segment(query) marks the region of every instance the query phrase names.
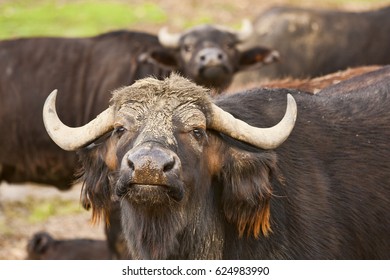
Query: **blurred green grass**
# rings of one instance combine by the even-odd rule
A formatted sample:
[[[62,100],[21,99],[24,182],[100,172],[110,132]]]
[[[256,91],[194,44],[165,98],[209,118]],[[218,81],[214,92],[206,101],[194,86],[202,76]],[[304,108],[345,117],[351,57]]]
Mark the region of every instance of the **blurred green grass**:
[[[8,219],[22,219],[27,221],[30,223],[35,223],[45,221],[53,216],[62,215],[69,215],[81,213],[85,211],[78,202],[70,200],[62,199],[59,197],[55,197],[48,200],[44,199],[39,199],[31,197],[27,197],[27,199],[23,201],[18,201],[5,203],[3,207],[3,212],[4,216]]]
[[[48,219],[53,216],[62,215],[69,215],[81,213],[85,211],[80,204],[73,201],[68,200],[64,200],[57,198],[54,199],[41,201],[35,201],[37,200],[30,199],[28,203],[30,212],[27,218],[30,223],[44,222]]]
[[[155,4],[149,3],[144,3],[136,5],[107,1],[80,1],[74,2],[68,1],[61,3],[60,1],[50,0],[42,1],[26,0],[24,1],[6,1],[6,3],[0,5],[0,38],[31,36],[83,36],[94,35],[100,32],[112,29],[125,28],[137,22],[154,23],[158,24],[166,21],[167,15],[160,7]]]
[[[390,0],[323,0],[319,1],[305,0],[280,0],[276,1],[268,0],[256,2],[249,0],[192,0],[188,1],[170,0],[153,1],[127,0],[0,0],[0,39],[33,36],[65,36],[70,37],[89,36],[116,29],[143,29],[148,26],[150,28],[145,30],[154,30],[160,26],[168,24],[177,28],[187,28],[194,25],[204,23],[227,23],[233,27],[239,27],[243,17],[252,17],[258,14],[261,7],[284,4],[300,6],[339,8],[355,6],[360,7],[382,6],[390,4]]]
[[[27,197],[26,200],[3,203],[1,208],[0,223],[0,234],[3,235],[12,234],[14,230],[14,224],[34,224],[43,223],[52,217],[57,216],[65,216],[84,213],[85,211],[77,201],[62,199],[58,197],[55,197],[48,200],[35,198],[31,197]]]

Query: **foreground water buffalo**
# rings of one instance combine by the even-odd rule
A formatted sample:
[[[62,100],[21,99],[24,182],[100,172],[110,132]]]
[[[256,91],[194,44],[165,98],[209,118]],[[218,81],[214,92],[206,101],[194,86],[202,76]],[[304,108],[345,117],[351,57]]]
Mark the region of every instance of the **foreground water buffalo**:
[[[238,80],[250,81],[267,78],[271,79],[289,77],[302,78],[315,77],[351,67],[376,64],[381,65],[390,64],[390,54],[388,50],[390,46],[389,36],[390,32],[390,6],[381,9],[362,12],[353,12],[292,7],[274,7],[260,14],[254,21],[255,34],[247,46],[260,43],[268,48],[277,48],[280,54],[280,63],[268,66],[266,71],[260,69],[255,72],[249,72],[239,76]]]
[[[298,91],[279,89],[259,89],[219,98],[213,103],[206,90],[177,76],[161,81],[150,79],[141,80],[114,93],[109,107],[93,121],[80,128],[69,128],[59,120],[55,110],[55,92],[48,98],[44,108],[45,125],[53,140],[65,150],[78,150],[83,164],[84,189],[92,203],[94,217],[107,215],[112,198],[120,200],[123,230],[132,257],[150,259],[253,259],[257,258],[272,259],[377,259],[390,257],[390,196],[389,101],[390,82],[388,78],[390,66],[377,72],[381,79],[365,86],[364,91],[357,89],[350,93],[340,94],[347,90],[341,82],[333,88],[334,94],[312,96]],[[287,92],[295,97],[288,96],[288,105],[285,111]],[[298,103],[298,116],[296,120],[296,107]],[[284,118],[278,123],[284,111]]]
[[[363,67],[353,68],[312,79],[291,79],[275,80],[267,83],[261,82],[255,82],[247,84],[248,89],[261,86],[261,87],[274,88],[286,88],[303,90],[308,94],[317,94],[320,90],[336,84],[344,80],[370,72],[382,68],[379,66],[365,66]],[[114,258],[119,259],[124,259],[129,258],[129,254],[127,252],[126,243],[123,237],[120,219],[120,206],[118,202],[114,202],[109,208],[108,224],[110,225],[106,230],[108,241],[110,248],[113,253]],[[87,199],[87,203],[84,202],[84,205],[90,204]],[[230,87],[229,90],[238,90]],[[322,94],[324,94],[328,91],[324,90]],[[88,196],[83,195],[84,199]]]
[[[79,239],[61,240],[54,239],[48,232],[37,232],[28,243],[27,250],[27,259],[34,260],[87,260],[110,259],[111,255],[106,240]]]

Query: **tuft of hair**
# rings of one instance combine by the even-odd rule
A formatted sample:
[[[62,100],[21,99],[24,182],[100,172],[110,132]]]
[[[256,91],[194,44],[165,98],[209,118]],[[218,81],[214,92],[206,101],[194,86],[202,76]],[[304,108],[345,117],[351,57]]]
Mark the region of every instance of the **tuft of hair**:
[[[27,250],[29,257],[33,259],[45,253],[49,248],[53,244],[54,240],[51,236],[51,235],[46,232],[38,232],[33,235],[32,239],[28,242],[27,249]]]
[[[246,232],[247,237],[252,236],[257,239],[261,234],[266,237],[272,232],[270,220],[270,199],[272,195],[272,185],[271,183],[273,174],[276,170],[276,156],[273,152],[265,153],[260,153],[242,152],[232,151],[222,174],[224,184],[222,196],[223,198],[223,207],[226,218],[230,222],[236,224],[239,237],[242,238]]]
[[[84,148],[78,152],[80,160],[82,163],[82,168],[79,172],[79,179],[82,183],[82,188],[81,192],[82,204],[86,205],[92,209],[91,224],[97,224],[103,217],[107,221],[110,210],[112,195],[109,180],[110,176],[110,172],[104,161],[107,145],[100,145],[92,148]]]

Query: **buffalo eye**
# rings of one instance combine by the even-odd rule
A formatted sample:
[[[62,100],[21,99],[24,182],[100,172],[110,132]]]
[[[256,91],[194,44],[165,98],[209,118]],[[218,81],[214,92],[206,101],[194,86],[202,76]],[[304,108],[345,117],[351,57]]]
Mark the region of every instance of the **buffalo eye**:
[[[200,128],[194,128],[192,131],[193,136],[198,140],[200,140],[205,136],[205,132],[204,129]]]
[[[188,44],[184,44],[183,49],[185,52],[191,52],[192,48],[192,46]]]
[[[126,128],[122,126],[117,126],[119,127],[115,127],[114,130],[114,134],[120,136],[126,131]]]
[[[226,48],[230,50],[235,48],[235,43],[233,42],[227,42],[226,44]]]

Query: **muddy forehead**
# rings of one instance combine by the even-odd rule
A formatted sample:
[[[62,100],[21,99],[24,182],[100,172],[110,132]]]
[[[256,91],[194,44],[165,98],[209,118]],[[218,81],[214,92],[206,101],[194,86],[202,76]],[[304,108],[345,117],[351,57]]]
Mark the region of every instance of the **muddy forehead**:
[[[171,112],[176,109],[182,107],[197,107],[202,111],[206,113],[208,112],[211,103],[208,90],[193,83],[186,79],[176,75],[172,75],[163,81],[151,78],[139,80],[130,86],[122,88],[114,92],[111,100],[110,105],[114,107],[117,112],[121,107],[130,105],[133,107],[145,107],[154,108],[151,106],[156,106],[155,109],[158,110],[165,109]]]
[[[205,112],[195,103],[185,103],[185,104],[177,102],[175,99],[171,100],[157,100],[150,100],[143,102],[135,101],[131,101],[122,105],[116,112],[117,117],[121,117],[132,116],[132,118],[140,121],[148,119],[154,119],[155,121],[164,120],[170,121],[173,119],[180,119],[184,122],[187,122],[194,118],[198,117],[199,115],[206,116]]]
[[[111,102],[111,106],[114,106],[116,114],[118,120],[126,120],[131,123],[133,128],[142,128],[134,146],[147,140],[151,137],[172,145],[177,145],[174,135],[174,129],[178,124],[180,129],[189,130],[193,127],[206,127],[206,121],[209,115],[211,103],[207,90],[194,84],[183,78],[176,76],[173,76],[163,81],[147,78],[139,81],[129,87],[123,88],[114,92]]]

